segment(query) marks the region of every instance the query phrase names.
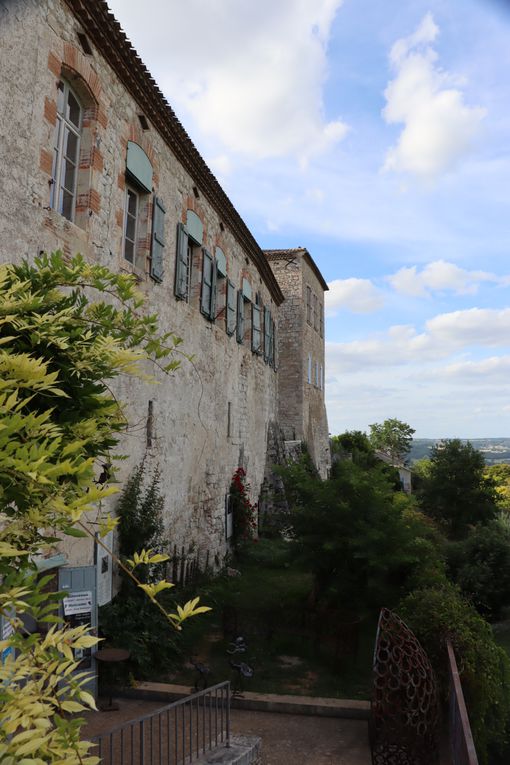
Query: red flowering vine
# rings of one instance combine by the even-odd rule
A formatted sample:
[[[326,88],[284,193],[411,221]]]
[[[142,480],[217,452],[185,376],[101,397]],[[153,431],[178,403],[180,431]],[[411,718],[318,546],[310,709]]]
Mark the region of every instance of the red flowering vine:
[[[248,496],[249,484],[246,484],[246,472],[243,467],[238,467],[234,473],[231,481],[230,494],[231,504],[233,515],[233,537],[236,544],[242,541],[246,541],[254,538],[254,535],[257,530],[257,503],[251,503]]]

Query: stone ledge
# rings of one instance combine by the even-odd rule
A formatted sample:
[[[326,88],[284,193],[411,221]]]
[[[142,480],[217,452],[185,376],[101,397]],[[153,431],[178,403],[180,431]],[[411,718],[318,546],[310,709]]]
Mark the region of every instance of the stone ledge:
[[[370,701],[289,695],[264,694],[252,692],[244,692],[243,697],[232,697],[231,704],[233,708],[245,710],[344,718],[349,719],[368,719],[370,714]],[[145,682],[138,682],[135,687],[114,692],[120,696],[171,703],[190,694],[190,687],[163,683]]]
[[[254,736],[231,736],[230,747],[221,747],[195,761],[197,765],[215,764],[216,765],[255,765],[259,760],[261,748],[261,741],[260,737]]]

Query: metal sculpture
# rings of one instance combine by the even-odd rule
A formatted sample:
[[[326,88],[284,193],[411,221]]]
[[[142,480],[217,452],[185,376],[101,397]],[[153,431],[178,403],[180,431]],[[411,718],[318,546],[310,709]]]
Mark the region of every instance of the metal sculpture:
[[[432,765],[438,761],[438,733],[439,711],[437,683],[428,657],[413,633],[398,616],[387,609],[381,609],[374,653],[374,682],[371,709],[370,734],[373,765]]]

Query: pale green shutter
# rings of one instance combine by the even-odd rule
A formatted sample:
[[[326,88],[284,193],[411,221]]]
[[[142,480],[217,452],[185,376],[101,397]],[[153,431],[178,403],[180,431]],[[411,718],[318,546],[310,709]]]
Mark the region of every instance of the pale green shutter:
[[[210,317],[211,321],[214,321],[216,317],[217,291],[217,287],[218,273],[216,261],[217,260],[213,259],[212,270],[211,300],[210,305]]]
[[[201,312],[210,319],[211,317],[211,301],[212,293],[213,271],[213,259],[210,253],[205,248],[203,250],[202,288],[201,295]]]
[[[261,352],[261,311],[260,306],[256,304],[252,304],[252,351],[258,354]]]
[[[228,335],[232,335],[236,328],[236,291],[234,283],[229,280],[227,282],[227,295],[226,326],[226,331]]]
[[[177,245],[176,260],[175,283],[175,296],[182,299],[187,299],[188,279],[188,233],[186,227],[180,222],[177,229]]]
[[[237,294],[237,343],[243,343],[244,337],[244,300],[242,290],[239,290]]]
[[[271,364],[276,371],[278,364],[278,350],[277,339],[278,341],[277,334],[277,324],[273,319],[272,321],[271,329],[272,339],[271,345],[272,349],[272,355]]]
[[[166,211],[161,201],[158,197],[154,196],[153,201],[152,241],[151,254],[151,275],[154,280],[162,282],[164,272],[163,263],[165,241],[164,232],[164,224]]]

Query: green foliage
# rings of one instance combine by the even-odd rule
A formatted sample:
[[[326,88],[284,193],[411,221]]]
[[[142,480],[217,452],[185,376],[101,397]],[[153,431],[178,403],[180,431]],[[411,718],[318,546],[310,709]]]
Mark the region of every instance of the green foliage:
[[[234,473],[232,478],[229,495],[231,508],[233,516],[233,542],[238,551],[241,546],[253,538],[257,528],[257,507],[250,500],[248,495],[250,486],[246,482],[246,472],[243,467],[238,467]]]
[[[32,558],[56,546],[63,534],[94,536],[83,514],[96,512],[97,503],[116,490],[94,484],[97,461],[111,462],[111,453],[127,423],[122,407],[112,394],[109,383],[121,374],[136,375],[148,379],[142,368],[149,359],[167,373],[180,365],[173,355],[181,340],[169,333],[160,337],[155,316],[144,314],[133,276],[112,273],[102,266],[87,263],[79,256],[67,261],[61,253],[36,258],[35,264],[0,264],[0,612],[15,634],[0,643],[0,652],[15,646],[17,653],[0,665],[0,760],[11,765],[50,763],[72,765],[97,765],[98,757],[88,755],[89,744],[79,739],[80,721],[67,719],[66,712],[79,712],[95,702],[84,689],[88,674],[77,672],[79,662],[74,660],[73,650],[92,646],[98,641],[81,628],[74,629],[56,624],[55,600],[42,591],[42,582],[36,583]],[[147,595],[166,615],[167,623],[178,630],[185,619],[199,611],[196,599],[175,612],[165,612],[152,589]],[[46,634],[27,634],[21,617],[31,617],[47,628]],[[114,519],[97,517],[97,526],[101,534],[115,527]],[[139,560],[161,560],[144,550]]]
[[[374,449],[367,435],[361,431],[347,431],[331,438],[331,448],[333,456],[337,455],[341,459],[350,458],[354,463],[364,467],[371,467],[375,465],[377,461],[374,453]]]
[[[451,584],[445,584],[441,587],[423,588],[412,593],[402,602],[399,613],[419,639],[426,651],[438,675],[445,699],[448,687],[446,640],[450,639],[454,648],[464,691],[477,751],[481,765],[486,765],[492,755],[508,759],[510,734],[510,660],[504,651],[496,645],[490,627],[470,604],[464,600],[457,589]]]
[[[424,477],[420,491],[422,510],[437,520],[452,537],[460,537],[466,534],[470,526],[479,523],[486,523],[495,517],[497,510],[496,498],[493,483],[484,475],[485,462],[482,454],[469,443],[464,444],[458,439],[444,441],[433,448],[431,454],[429,475]]]
[[[491,465],[485,468],[484,476],[494,484],[496,495],[496,499],[498,507],[505,512],[510,513],[510,464],[503,463]]]
[[[431,542],[432,528],[415,508],[413,500],[393,490],[393,485],[379,465],[368,470],[350,462],[339,462],[332,480],[322,481],[312,478],[302,465],[296,464],[282,471],[293,513],[294,546],[299,560],[311,570],[315,577],[317,598],[329,606],[360,612],[395,603],[417,577],[421,567],[436,568],[441,575],[442,563]]]
[[[369,442],[375,450],[379,450],[387,454],[396,461],[402,461],[409,452],[412,444],[412,437],[415,432],[409,425],[395,418],[390,418],[381,423],[370,424]]]
[[[119,592],[112,602],[102,607],[99,612],[99,626],[101,635],[113,646],[127,648],[131,654],[129,661],[123,669],[141,679],[152,678],[169,671],[175,662],[178,651],[176,638],[169,633],[167,619],[161,611],[153,607],[143,590],[131,578],[125,570],[121,569],[121,586]],[[163,520],[164,499],[160,491],[160,476],[158,470],[147,476],[145,461],[135,468],[127,481],[117,504],[116,511],[118,517],[119,553],[122,560],[127,564],[134,559],[139,548],[150,549],[152,553],[164,553]],[[140,584],[154,583],[164,576],[165,562],[142,566],[137,577]],[[174,607],[173,599],[167,594],[160,600],[167,609]]]
[[[458,584],[462,592],[475,606],[481,614],[493,621],[500,617],[502,609],[510,604],[510,529],[496,520],[485,526],[476,526],[463,541],[451,542],[448,546],[448,572],[451,579]]]

